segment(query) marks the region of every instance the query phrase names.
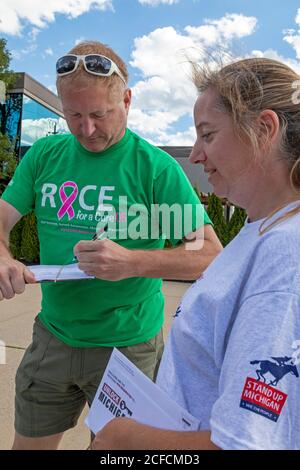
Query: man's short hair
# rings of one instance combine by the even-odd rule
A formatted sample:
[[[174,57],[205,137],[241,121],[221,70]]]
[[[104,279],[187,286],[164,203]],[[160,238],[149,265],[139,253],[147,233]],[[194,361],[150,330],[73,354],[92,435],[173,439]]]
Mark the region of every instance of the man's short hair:
[[[124,85],[121,79],[115,73],[108,77],[92,75],[85,70],[82,62],[80,62],[77,68],[74,72],[64,76],[57,76],[56,82],[58,93],[60,94],[61,89],[66,86],[69,88],[71,87],[84,88],[101,83],[108,86],[110,88],[115,87],[115,85],[119,86]],[[108,46],[97,41],[83,41],[74,46],[67,54],[83,55],[92,54],[100,54],[105,56],[112,60],[118,67],[127,84],[128,81],[128,73],[126,65],[122,59]]]

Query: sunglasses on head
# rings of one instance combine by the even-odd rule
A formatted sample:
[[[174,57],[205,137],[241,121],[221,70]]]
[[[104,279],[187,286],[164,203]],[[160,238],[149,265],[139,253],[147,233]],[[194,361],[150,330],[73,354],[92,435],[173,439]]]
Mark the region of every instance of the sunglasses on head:
[[[69,54],[63,56],[57,60],[56,65],[56,69],[57,75],[62,76],[72,73],[76,70],[81,60],[83,62],[85,70],[89,73],[100,76],[111,76],[114,72],[120,77],[122,81],[126,84],[126,82],[117,65],[110,59],[102,55],[98,54],[77,55],[73,54]]]

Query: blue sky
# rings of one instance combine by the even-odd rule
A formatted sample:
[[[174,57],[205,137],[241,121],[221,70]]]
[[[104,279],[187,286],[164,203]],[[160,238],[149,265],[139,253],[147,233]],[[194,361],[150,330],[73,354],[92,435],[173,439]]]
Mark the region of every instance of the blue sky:
[[[57,58],[65,53],[79,40],[95,39],[108,44],[116,50],[128,64],[130,79],[129,84],[133,91],[133,101],[129,119],[129,127],[157,145],[192,145],[195,137],[192,118],[192,111],[196,93],[188,77],[187,57],[198,61],[202,60],[201,51],[209,50],[211,54],[229,52],[235,57],[265,56],[282,60],[300,72],[300,1],[291,0],[176,0],[22,0],[1,0],[0,15],[0,37],[7,38],[7,45],[13,56],[11,64],[13,70],[26,72],[51,90],[55,92],[55,63]]]

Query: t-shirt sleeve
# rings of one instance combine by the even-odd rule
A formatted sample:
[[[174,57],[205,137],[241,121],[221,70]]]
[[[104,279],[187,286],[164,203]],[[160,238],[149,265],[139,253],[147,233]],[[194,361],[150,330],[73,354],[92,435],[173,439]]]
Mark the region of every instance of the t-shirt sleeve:
[[[159,217],[159,223],[165,237],[171,242],[173,246],[177,244],[187,235],[198,228],[206,224],[212,224],[212,223],[198,197],[195,191],[191,185],[186,175],[178,163],[174,161],[168,167],[163,170],[155,180],[154,187],[154,199],[160,210]],[[166,215],[170,210],[170,218]],[[170,221],[169,227],[166,221]]]
[[[34,187],[36,179],[37,167],[36,159],[38,155],[42,150],[43,142],[38,141],[29,149],[18,165],[12,178],[2,195],[2,199],[10,204],[14,207],[23,215],[27,214],[34,208],[35,202],[35,198]]]
[[[243,302],[229,337],[223,364],[221,370],[219,386],[219,397],[213,407],[211,417],[211,440],[222,449],[271,449],[269,450],[300,448],[300,409],[299,404],[300,388],[299,369],[296,351],[297,343],[299,354],[300,342],[297,334],[300,330],[300,297],[293,292],[267,291],[250,297]]]

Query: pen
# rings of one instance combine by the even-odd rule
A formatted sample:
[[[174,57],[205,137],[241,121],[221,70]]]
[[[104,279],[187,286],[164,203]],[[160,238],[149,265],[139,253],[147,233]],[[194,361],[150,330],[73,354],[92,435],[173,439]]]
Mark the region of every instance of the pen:
[[[96,231],[93,236],[92,239],[92,241],[100,240],[103,239],[106,234],[108,230],[108,222],[104,227],[102,232],[99,235],[99,231]],[[77,257],[75,256],[74,255],[73,261],[77,261]]]
[[[96,231],[93,236],[92,239],[94,241],[103,239],[106,234],[108,230],[108,223],[107,223],[100,234],[97,233],[100,233]],[[66,265],[68,263],[66,263],[62,265],[59,270],[54,281],[55,282],[57,281],[63,269]],[[71,263],[75,262],[73,261],[77,262],[77,258],[75,255]]]
[[[108,230],[108,222],[103,229],[103,231],[99,234],[100,233],[96,231],[92,238],[93,241],[98,240],[99,240],[103,239],[106,234]]]

